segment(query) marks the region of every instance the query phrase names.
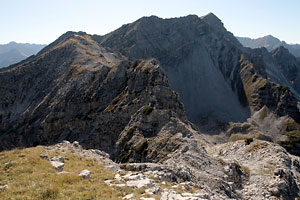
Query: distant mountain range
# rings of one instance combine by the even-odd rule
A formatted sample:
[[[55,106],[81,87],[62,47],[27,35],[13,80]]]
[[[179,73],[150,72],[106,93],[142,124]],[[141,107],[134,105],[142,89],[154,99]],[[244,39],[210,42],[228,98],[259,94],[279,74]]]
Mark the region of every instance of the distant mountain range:
[[[12,64],[14,64],[30,56],[35,54],[47,45],[43,44],[35,44],[21,43],[11,42],[7,44],[0,45],[0,68],[6,67]]]
[[[284,41],[281,41],[277,38],[271,35],[266,35],[268,36],[260,37],[262,38],[253,39],[246,37],[236,37],[240,42],[243,46],[252,48],[256,48],[265,47],[269,51],[275,50],[277,47],[282,46],[289,50],[290,53],[297,57],[300,57],[300,45],[298,44],[288,44]]]

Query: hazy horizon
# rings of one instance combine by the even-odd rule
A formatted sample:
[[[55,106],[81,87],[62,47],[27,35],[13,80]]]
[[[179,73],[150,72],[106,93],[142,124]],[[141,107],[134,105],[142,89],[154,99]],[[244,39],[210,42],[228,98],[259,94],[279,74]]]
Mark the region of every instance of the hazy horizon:
[[[300,14],[297,10],[300,6],[300,2],[296,0],[291,0],[287,2],[276,0],[267,0],[263,1],[255,0],[248,2],[237,0],[230,0],[224,1],[212,0],[208,1],[200,0],[189,0],[185,1],[173,0],[169,0],[161,1],[155,0],[147,2],[138,0],[122,1],[113,0],[111,1],[101,1],[91,0],[81,1],[77,0],[51,1],[47,0],[43,1],[33,0],[23,1],[12,0],[0,2],[2,10],[0,15],[4,20],[0,20],[0,25],[5,31],[0,32],[0,44],[6,44],[12,41],[19,43],[42,44],[48,44],[52,42],[65,32],[70,31],[83,31],[92,34],[104,35],[120,27],[124,24],[130,23],[144,16],[149,16],[153,15],[163,18],[168,18],[185,16],[191,14],[203,16],[211,12],[221,19],[226,29],[231,32],[236,36],[242,37],[259,38],[267,35],[271,35],[290,44],[300,44],[300,37],[299,39],[300,27],[297,25]]]

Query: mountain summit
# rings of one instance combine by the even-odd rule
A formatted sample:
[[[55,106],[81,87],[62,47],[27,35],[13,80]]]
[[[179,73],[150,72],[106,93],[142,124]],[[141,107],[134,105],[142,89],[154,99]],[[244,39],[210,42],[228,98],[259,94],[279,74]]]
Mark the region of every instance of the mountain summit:
[[[224,27],[224,26],[221,20],[215,15],[212,13],[210,13],[206,15],[200,18],[211,26],[219,29],[223,29]]]

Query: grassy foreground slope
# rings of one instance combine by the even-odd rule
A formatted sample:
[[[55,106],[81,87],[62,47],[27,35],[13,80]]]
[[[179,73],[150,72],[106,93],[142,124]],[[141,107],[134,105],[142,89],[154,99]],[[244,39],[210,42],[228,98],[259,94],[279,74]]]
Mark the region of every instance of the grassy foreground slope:
[[[104,181],[108,179],[112,179],[114,175],[113,171],[105,169],[104,165],[100,164],[96,159],[92,159],[86,158],[80,155],[73,148],[68,148],[61,150],[54,147],[49,147],[37,146],[37,147],[0,152],[0,186],[8,185],[8,188],[0,190],[0,199],[15,199],[24,200],[41,199],[41,200],[50,199],[120,199],[127,194],[133,193],[137,194],[138,190],[125,186],[126,187],[109,187]],[[58,173],[47,159],[41,159],[40,154],[47,154],[50,158],[56,156],[61,156],[65,157],[64,173]],[[91,179],[83,179],[77,175],[84,169],[91,171]]]

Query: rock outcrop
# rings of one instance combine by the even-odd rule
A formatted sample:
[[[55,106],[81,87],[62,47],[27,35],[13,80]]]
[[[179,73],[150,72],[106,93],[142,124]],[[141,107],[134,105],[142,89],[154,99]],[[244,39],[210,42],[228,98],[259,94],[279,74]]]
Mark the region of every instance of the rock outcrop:
[[[299,180],[299,172],[298,167],[299,157],[293,156],[289,154],[281,147],[269,142],[256,140],[248,145],[245,145],[244,141],[241,141],[233,143],[229,143],[215,146],[207,151],[209,151],[218,158],[226,162],[234,160],[243,171],[247,173],[247,178],[243,181],[238,177],[239,172],[235,172],[238,178],[235,178],[236,181],[243,184],[238,193],[256,199],[275,199],[279,198],[284,199],[295,199],[299,194],[299,189],[296,182]]]
[[[89,179],[91,176],[91,172],[90,171],[86,169],[87,170],[82,170],[79,174],[79,176],[85,179]]]

